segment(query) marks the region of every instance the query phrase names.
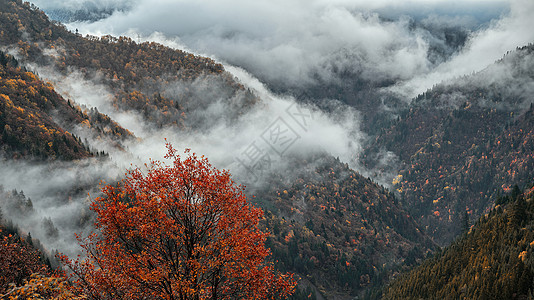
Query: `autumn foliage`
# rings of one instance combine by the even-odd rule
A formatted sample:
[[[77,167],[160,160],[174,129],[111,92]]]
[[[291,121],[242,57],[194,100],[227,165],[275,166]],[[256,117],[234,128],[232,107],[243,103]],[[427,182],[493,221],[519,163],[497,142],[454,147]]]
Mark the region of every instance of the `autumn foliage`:
[[[46,273],[46,267],[41,263],[38,251],[34,249],[18,237],[10,234],[2,237],[2,231],[0,228],[0,299],[2,295],[10,289],[10,284],[18,285],[23,283],[23,281],[33,273]]]
[[[77,300],[86,299],[84,295],[76,295],[71,292],[71,286],[62,275],[44,275],[35,273],[24,280],[24,284],[20,286],[13,285],[10,290],[3,295],[0,295],[3,299],[15,299],[38,300],[46,299],[65,300]]]
[[[242,188],[232,181],[229,173],[212,167],[206,158],[197,156],[186,150],[185,158],[181,158],[169,143],[166,158],[173,161],[172,167],[157,161],[150,162],[146,175],[138,168],[128,172],[125,180],[117,186],[104,186],[103,196],[94,200],[91,207],[97,214],[96,228],[99,232],[79,241],[87,256],[85,260],[69,261],[67,257],[63,259],[72,270],[73,277],[83,293],[92,299],[282,299],[293,293],[295,283],[290,274],[278,274],[266,259],[270,254],[264,245],[267,234],[258,229],[258,223],[263,211],[248,204]]]

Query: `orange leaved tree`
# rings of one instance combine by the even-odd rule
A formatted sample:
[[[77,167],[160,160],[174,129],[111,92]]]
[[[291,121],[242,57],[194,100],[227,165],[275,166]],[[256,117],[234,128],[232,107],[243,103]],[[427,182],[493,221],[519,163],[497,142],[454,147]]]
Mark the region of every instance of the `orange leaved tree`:
[[[164,157],[172,160],[173,164],[169,166],[157,161],[151,162],[145,175],[139,168],[128,172],[125,180],[117,186],[104,186],[103,196],[94,200],[91,206],[97,216],[96,227],[98,232],[79,240],[88,257],[82,260],[70,261],[67,257],[62,258],[72,271],[71,275],[82,293],[93,299],[278,299],[287,297],[294,291],[295,283],[291,274],[281,274],[275,271],[272,264],[266,261],[270,251],[263,246],[267,235],[257,227],[263,211],[248,204],[242,188],[232,181],[229,173],[212,167],[206,158],[200,158],[186,150],[186,157],[182,159],[171,145],[167,144],[168,154]]]

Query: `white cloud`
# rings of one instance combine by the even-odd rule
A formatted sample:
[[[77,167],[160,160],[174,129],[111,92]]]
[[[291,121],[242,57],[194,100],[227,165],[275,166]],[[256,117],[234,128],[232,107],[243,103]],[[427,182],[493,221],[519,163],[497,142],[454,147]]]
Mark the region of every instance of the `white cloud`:
[[[464,8],[477,15],[475,8],[490,11],[495,7],[502,9],[504,1],[444,1],[434,0],[394,1],[390,0],[374,1],[301,1],[252,1],[234,0],[172,1],[168,0],[140,1],[130,10],[116,13],[108,18],[92,23],[73,23],[68,26],[79,28],[81,32],[98,35],[111,33],[115,35],[128,34],[135,37],[135,31],[146,36],[158,31],[168,38],[179,39],[180,44],[197,53],[201,53],[244,68],[268,83],[298,85],[313,83],[317,75],[324,80],[335,80],[334,74],[345,71],[375,79],[385,78],[407,80],[427,74],[434,67],[428,60],[428,42],[427,35],[411,28],[411,19],[397,14],[394,21],[385,21],[380,14],[391,15],[388,11],[398,11],[403,15],[431,13],[460,14]],[[461,25],[477,23],[464,14],[433,19],[449,25],[453,20],[462,21]]]
[[[9,207],[2,207],[5,219],[10,219],[25,233],[30,232],[34,238],[38,238],[46,247],[48,251],[58,250],[70,255],[76,255],[80,250],[74,236],[75,232],[87,235],[93,226],[90,218],[87,224],[82,224],[81,216],[88,211],[88,205],[89,199],[86,192],[91,192],[93,198],[98,196],[98,181],[103,180],[115,180],[124,173],[110,161],[105,162],[97,159],[84,160],[86,161],[69,162],[28,163],[23,161],[6,161],[0,160],[0,184],[8,191],[15,189],[24,192],[25,196],[31,199],[33,203],[33,212],[23,217],[14,218],[16,213],[9,211]],[[50,218],[59,231],[59,237],[47,237],[43,223],[44,218]]]
[[[534,17],[534,1],[528,0],[515,0],[511,2],[511,9],[510,13],[495,21],[486,29],[478,31],[473,33],[464,49],[449,61],[438,66],[433,70],[427,74],[423,74],[405,82],[400,83],[398,86],[393,88],[393,90],[409,96],[414,96],[424,91],[429,88],[434,84],[444,81],[466,74],[479,71],[501,58],[508,51],[512,51],[517,47],[525,45],[534,41]]]

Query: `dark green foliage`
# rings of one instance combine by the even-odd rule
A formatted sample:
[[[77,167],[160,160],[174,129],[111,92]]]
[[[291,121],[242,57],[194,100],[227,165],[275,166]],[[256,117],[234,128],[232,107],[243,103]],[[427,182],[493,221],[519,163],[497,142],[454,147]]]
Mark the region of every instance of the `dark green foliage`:
[[[468,211],[466,210],[462,219],[462,233],[466,233],[468,232],[470,228],[469,215]]]
[[[309,287],[297,288],[295,292],[295,293],[288,298],[290,300],[313,300],[317,299],[317,294],[314,289],[308,286]]]
[[[506,199],[504,208],[499,206],[491,211],[488,215],[481,218],[468,234],[462,236],[439,254],[428,260],[410,272],[401,276],[386,288],[383,299],[524,299],[534,291],[534,196],[531,192],[530,200],[526,201],[523,195],[513,191]]]

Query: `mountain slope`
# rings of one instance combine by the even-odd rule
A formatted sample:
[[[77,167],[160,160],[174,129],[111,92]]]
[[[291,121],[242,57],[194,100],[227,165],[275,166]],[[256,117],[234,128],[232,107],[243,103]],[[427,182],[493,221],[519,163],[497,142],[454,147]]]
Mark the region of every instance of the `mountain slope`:
[[[393,183],[407,208],[439,243],[446,244],[460,231],[459,224],[465,210],[479,216],[488,210],[496,194],[510,190],[510,181],[521,186],[530,181],[534,164],[532,153],[534,149],[533,114],[531,93],[534,89],[534,46],[529,45],[509,54],[482,72],[461,78],[451,83],[439,85],[416,98],[410,109],[389,129],[384,131],[367,151],[365,160],[372,163],[372,154],[382,149],[388,149],[397,155],[401,163],[399,175]]]
[[[280,268],[294,272],[302,277],[305,282],[310,282],[327,298],[339,297],[344,298],[367,294],[389,280],[390,276],[407,265],[411,265],[423,258],[436,247],[423,233],[414,221],[400,206],[393,194],[347,167],[348,166],[329,156],[322,156],[309,159],[315,167],[300,174],[288,184],[283,178],[273,178],[269,184],[270,188],[257,193],[253,200],[270,210],[266,217],[266,227],[272,233],[267,243],[272,250]],[[301,160],[296,165],[306,165]]]
[[[78,131],[78,127],[85,128],[95,136],[106,139],[120,148],[120,141],[134,136],[130,132],[121,127],[106,116],[94,111],[83,111],[56,93],[53,86],[40,80],[38,76],[19,67],[19,62],[11,56],[0,52],[0,120],[2,153],[6,156],[15,158],[24,156],[42,159],[52,159],[57,158],[67,160],[86,158],[100,153],[91,153],[95,149],[90,149],[80,138],[69,132]]]
[[[92,80],[109,88],[112,92],[111,105],[123,111],[134,111],[140,113],[146,120],[158,126],[176,126],[180,128],[194,128],[203,122],[223,118],[219,115],[201,115],[187,116],[198,108],[204,108],[209,104],[220,100],[228,102],[233,109],[226,114],[229,119],[235,118],[258,100],[218,64],[210,59],[170,48],[153,42],[139,44],[127,37],[116,38],[111,36],[98,37],[90,36],[85,37],[68,31],[62,24],[51,22],[43,12],[31,4],[13,0],[0,0],[0,25],[3,29],[0,33],[0,45],[15,53],[22,62],[40,68],[53,66],[51,71],[67,76],[76,71],[81,73],[86,80]],[[170,89],[169,85],[186,85],[178,90]]]
[[[56,113],[68,119],[74,119],[81,123],[81,117],[58,95],[54,91],[52,87],[42,82],[33,74],[15,67],[17,61],[0,52],[0,126],[2,133],[0,141],[4,155],[13,157],[30,156],[41,158],[51,158],[56,157],[66,159],[77,159],[92,156],[86,146],[77,138],[59,126],[50,115]]]
[[[534,274],[534,199],[531,193],[527,201],[516,186],[514,190],[510,195],[496,200],[499,204],[487,215],[483,216],[471,230],[433,258],[426,261],[420,266],[395,280],[385,291],[383,299],[526,299],[532,297]]]

